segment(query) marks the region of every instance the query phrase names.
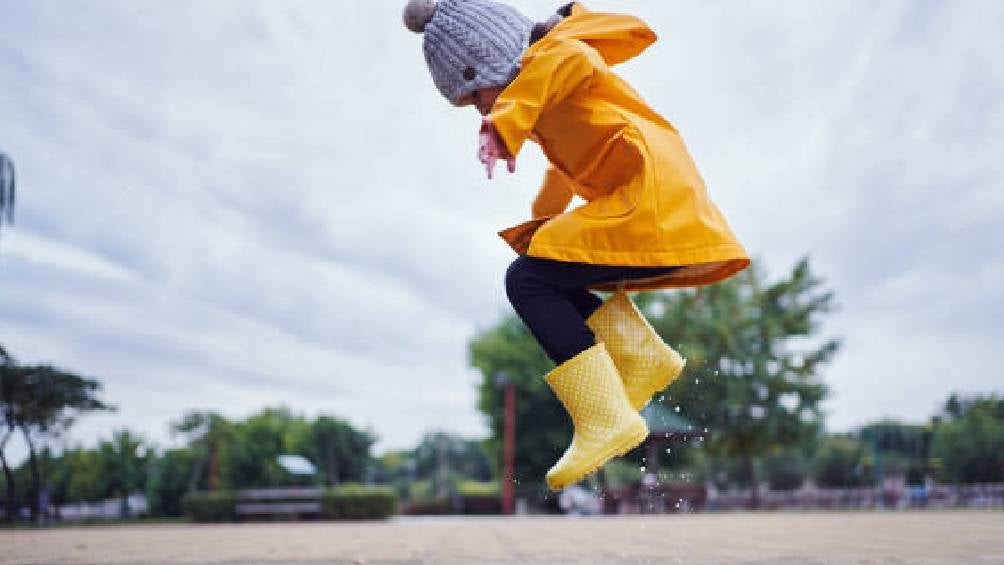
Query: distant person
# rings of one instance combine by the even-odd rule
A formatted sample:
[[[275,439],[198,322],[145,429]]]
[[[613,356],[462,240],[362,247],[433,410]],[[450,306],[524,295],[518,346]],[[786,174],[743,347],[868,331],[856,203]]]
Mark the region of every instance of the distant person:
[[[438,90],[455,106],[474,106],[481,114],[479,157],[491,178],[496,161],[507,160],[509,172],[515,172],[515,157],[528,139],[540,144],[550,164],[532,208],[532,220],[500,233],[520,255],[507,270],[506,290],[513,307],[557,367],[545,378],[571,416],[576,429],[571,445],[546,476],[549,487],[558,490],[578,482],[610,459],[634,448],[646,438],[649,430],[637,412],[681,373],[685,360],[658,337],[624,292],[707,285],[727,278],[747,267],[750,259],[709,197],[704,184],[676,129],[647,105],[629,85],[611,71],[611,67],[635,57],[655,41],[656,36],[639,18],[591,12],[576,2],[563,7],[545,23],[536,24],[511,7],[488,0],[410,0],[403,15],[407,28],[424,35],[424,56]],[[590,290],[617,291],[606,304]],[[574,195],[586,203],[566,212]]]

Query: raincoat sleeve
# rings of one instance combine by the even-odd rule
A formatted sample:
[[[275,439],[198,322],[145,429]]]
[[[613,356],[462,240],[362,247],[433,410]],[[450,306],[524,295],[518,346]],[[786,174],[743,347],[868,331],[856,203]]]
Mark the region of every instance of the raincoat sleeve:
[[[597,71],[606,67],[603,59],[596,50],[578,40],[566,39],[550,42],[548,46],[525,58],[520,73],[498,97],[489,118],[495,126],[511,154],[515,156],[531,133],[540,115],[589,83]]]
[[[545,174],[543,182],[539,192],[532,205],[532,217],[535,219],[553,216],[563,213],[573,197],[573,192],[565,178],[554,167],[549,167]]]

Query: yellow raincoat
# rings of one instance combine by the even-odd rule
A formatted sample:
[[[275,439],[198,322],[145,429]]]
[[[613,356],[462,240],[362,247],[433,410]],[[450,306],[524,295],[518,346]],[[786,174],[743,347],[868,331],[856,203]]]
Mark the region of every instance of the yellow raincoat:
[[[550,163],[540,193],[533,204],[533,220],[499,233],[519,253],[553,260],[620,266],[682,266],[672,274],[621,285],[628,291],[705,285],[722,280],[749,266],[748,256],[707,194],[706,188],[676,128],[651,109],[610,67],[635,57],[656,40],[655,33],[635,17],[591,12],[576,3],[571,14],[525,52],[519,75],[498,97],[490,117],[511,153],[515,156],[528,138],[540,144]],[[588,203],[565,213],[574,194]]]

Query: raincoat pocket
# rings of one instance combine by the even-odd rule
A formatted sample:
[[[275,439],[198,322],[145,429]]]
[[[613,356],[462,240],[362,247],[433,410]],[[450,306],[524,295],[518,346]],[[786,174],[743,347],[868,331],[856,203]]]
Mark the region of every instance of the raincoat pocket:
[[[638,146],[630,137],[628,127],[609,141],[592,164],[574,179],[577,193],[589,202],[575,211],[586,217],[595,219],[623,217],[633,212],[636,207],[644,185],[644,158]]]

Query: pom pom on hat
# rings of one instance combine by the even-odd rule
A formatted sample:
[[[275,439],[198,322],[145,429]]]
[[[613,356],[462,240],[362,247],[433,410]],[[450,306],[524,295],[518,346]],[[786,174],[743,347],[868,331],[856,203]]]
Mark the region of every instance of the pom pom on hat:
[[[410,0],[404,9],[403,18],[405,26],[410,30],[416,33],[423,33],[428,23],[432,18],[436,9],[436,0]]]

